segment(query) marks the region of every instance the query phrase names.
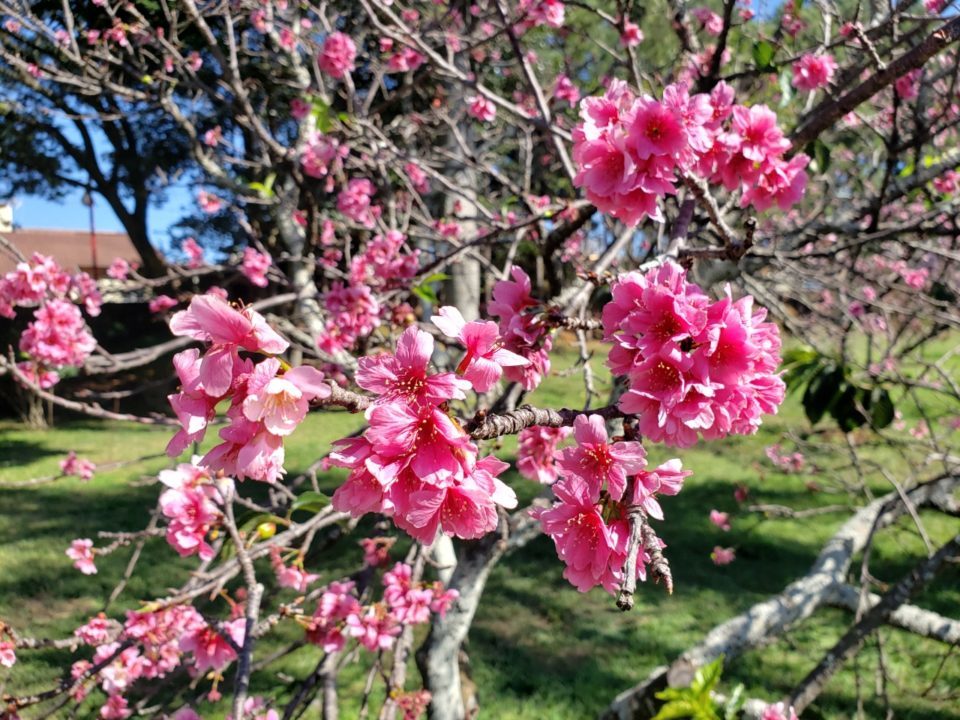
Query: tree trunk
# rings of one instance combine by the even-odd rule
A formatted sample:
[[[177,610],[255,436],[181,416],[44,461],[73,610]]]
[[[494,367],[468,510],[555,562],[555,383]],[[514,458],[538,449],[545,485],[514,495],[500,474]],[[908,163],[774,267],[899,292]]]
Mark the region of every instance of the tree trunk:
[[[469,631],[490,571],[506,550],[505,522],[502,518],[501,530],[477,541],[461,543],[457,565],[449,586],[459,591],[459,597],[445,615],[434,620],[429,635],[417,654],[417,660],[426,688],[432,693],[428,716],[434,720],[464,720],[475,716],[476,710],[472,682],[463,679],[461,668],[461,647]]]

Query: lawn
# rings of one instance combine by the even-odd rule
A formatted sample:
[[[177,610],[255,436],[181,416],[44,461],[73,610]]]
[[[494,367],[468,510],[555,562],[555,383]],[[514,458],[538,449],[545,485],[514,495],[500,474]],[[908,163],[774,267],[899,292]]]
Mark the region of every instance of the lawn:
[[[619,613],[609,596],[597,590],[581,595],[565,582],[551,542],[541,537],[507,558],[494,570],[468,642],[471,669],[485,717],[511,719],[594,717],[615,695],[678,654],[712,626],[781,588],[807,569],[823,543],[848,516],[843,511],[803,521],[769,520],[745,513],[734,518],[733,529],[726,534],[707,521],[712,508],[736,513],[735,486],[747,485],[752,501],[802,508],[854,502],[832,491],[831,478],[844,472],[844,454],[828,448],[816,459],[817,475],[779,474],[764,457],[763,447],[782,440],[786,430],[806,427],[796,399],[791,397],[779,416],[769,419],[756,436],[712,443],[681,451],[650,447],[652,461],[679,456],[694,473],[679,497],[664,499],[667,520],[658,528],[668,547],[677,590],[669,597],[656,585],[641,587],[634,611]],[[135,530],[145,527],[159,491],[151,477],[170,462],[161,457],[98,474],[89,484],[72,479],[22,488],[0,487],[0,619],[32,637],[63,637],[98,610],[115,615],[183,581],[196,562],[178,559],[161,539],[148,542],[136,574],[113,606],[103,604],[128,563],[129,549],[99,560],[99,574],[87,577],[72,569],[63,551],[74,537],[96,538],[98,529]],[[70,448],[100,464],[162,453],[168,430],[122,424],[73,421],[47,431],[29,431],[13,423],[0,424],[0,481],[8,483],[57,473],[57,463]],[[951,657],[937,673],[947,647],[886,628],[879,634],[893,684],[888,689],[897,718],[960,718],[955,691],[960,685],[960,662]],[[725,671],[725,688],[742,681],[751,695],[774,699],[790,690],[844,631],[851,618],[848,612],[825,610],[772,645],[733,661]],[[865,702],[862,718],[884,716],[874,692],[877,644],[873,639],[859,659],[836,676],[805,718],[855,718],[859,685]],[[293,474],[327,451],[331,441],[360,428],[362,418],[337,412],[311,416],[289,441],[287,465]],[[884,581],[896,581],[924,553],[914,525],[905,519],[880,536],[870,568]],[[66,657],[62,651],[22,651],[5,684],[18,693],[41,690],[53,684]],[[576,354],[564,349],[555,356],[556,372],[527,400],[545,406],[582,405],[582,374],[569,371]],[[254,691],[282,700],[288,696],[289,677],[302,677],[315,667],[320,650],[306,646],[254,677]],[[917,604],[956,617],[960,599],[960,573],[954,565],[916,600]],[[356,566],[361,554],[352,536],[337,543],[311,564],[332,579]],[[343,717],[353,717],[366,663],[361,659],[343,677]],[[934,542],[957,532],[958,521],[923,513]],[[737,561],[722,568],[711,563],[710,550],[717,544],[737,548]],[[894,471],[901,460],[889,447],[877,445],[867,455]],[[259,648],[259,657],[301,631],[289,625]],[[524,499],[534,496],[539,488],[511,473],[508,479]],[[594,361],[602,405],[609,383],[600,358]],[[511,437],[496,446],[499,457],[512,460],[516,443]],[[340,476],[321,472],[321,486],[333,490]],[[92,697],[77,716],[94,717],[98,703]],[[878,475],[869,479],[874,492],[889,492]],[[207,708],[203,717],[222,718],[223,708]]]

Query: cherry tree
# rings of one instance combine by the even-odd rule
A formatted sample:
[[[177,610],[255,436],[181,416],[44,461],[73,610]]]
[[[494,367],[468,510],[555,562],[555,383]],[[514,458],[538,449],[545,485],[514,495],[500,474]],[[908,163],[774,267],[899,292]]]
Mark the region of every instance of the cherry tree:
[[[668,5],[669,26],[631,2],[583,3],[543,0],[452,2],[25,3],[0,1],[2,79],[15,90],[4,110],[26,132],[55,139],[120,215],[142,213],[169,173],[178,172],[197,200],[182,263],[164,262],[144,246],[142,272],[116,261],[104,287],[40,254],[29,259],[4,240],[18,267],[0,281],[0,313],[26,324],[3,370],[33,395],[68,411],[169,426],[171,467],[160,474],[157,510],[143,531],[74,539],[66,553],[81,573],[97,573],[96,557],[133,547],[133,558],[113,595],[119,597],[148,540],[199,563],[192,579],[119,618],[93,617],[70,637],[47,642],[0,623],[0,665],[49,643],[77,654],[58,685],[39,695],[3,690],[6,717],[79,702],[96,691],[100,717],[197,717],[198,703],[225,701],[233,718],[296,717],[315,701],[326,719],[338,716],[338,674],[361,653],[371,658],[363,712],[381,683],[379,717],[470,717],[477,701],[462,684],[462,648],[494,564],[542,532],[557,548],[557,571],[582,593],[599,586],[625,611],[646,579],[677,593],[670,564],[670,500],[698,468],[683,465],[683,448],[755,431],[791,390],[799,392],[810,423],[832,422],[844,437],[842,452],[799,430],[767,453],[771,464],[800,473],[816,453],[829,480],[866,503],[844,525],[807,575],[764,604],[717,627],[702,643],[612,702],[612,716],[652,714],[655,690],[688,685],[695,670],[766,641],[831,602],[858,613],[852,629],[788,696],[748,702],[746,712],[772,719],[803,711],[870,632],[886,621],[954,643],[957,623],[906,603],[958,551],[956,539],[934,548],[915,509],[923,504],[955,513],[956,460],[948,443],[958,424],[942,408],[960,397],[947,355],[931,359],[922,352],[957,327],[956,85],[960,23],[943,3],[850,11],[823,2],[814,10],[790,2],[772,19],[756,19],[748,3],[696,8]],[[174,377],[168,413],[140,417],[59,392],[59,374],[71,367],[92,378],[158,364]],[[85,319],[99,312],[107,287],[137,293],[169,327],[169,339],[119,354],[98,345]],[[250,696],[251,676],[266,666],[258,643],[281,626],[296,625],[318,651],[316,670],[276,697]],[[868,550],[875,534],[905,512],[913,518],[931,553],[881,598],[872,593]],[[365,424],[297,478],[288,473],[284,447],[309,412],[362,412]],[[532,407],[522,401],[550,372],[554,337],[563,329],[576,333],[586,396],[580,409]],[[363,538],[364,567],[322,586],[307,556],[371,515],[387,518],[381,534]],[[540,498],[522,508],[490,440],[518,435],[517,470],[544,485]],[[896,446],[910,472],[903,478],[866,466],[861,456],[876,442]],[[602,342],[615,383],[611,397],[600,399],[589,360],[591,339]],[[180,155],[135,152],[155,122]],[[332,498],[321,493],[315,475],[334,466],[345,472]],[[59,476],[90,476],[97,468],[71,454]],[[653,466],[645,448],[662,442],[678,457]],[[925,418],[910,428],[897,428],[901,406]],[[49,170],[49,154],[34,167],[19,159],[25,178]],[[847,584],[851,562],[865,552],[858,585]],[[891,494],[872,498],[873,475],[883,475]],[[744,512],[796,514],[794,509],[744,506]],[[714,561],[731,562],[734,550],[717,547]],[[395,556],[398,537],[411,540],[405,556]],[[430,626],[418,650],[414,627]],[[230,236],[214,254],[207,239]],[[423,688],[407,672],[415,658]],[[113,147],[109,172],[99,154]]]

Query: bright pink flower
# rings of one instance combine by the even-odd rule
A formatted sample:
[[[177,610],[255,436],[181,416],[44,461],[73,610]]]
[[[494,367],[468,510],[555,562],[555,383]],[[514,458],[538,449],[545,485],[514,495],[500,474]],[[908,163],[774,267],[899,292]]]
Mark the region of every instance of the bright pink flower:
[[[639,26],[628,19],[623,21],[623,30],[620,36],[620,43],[626,47],[635,47],[644,41],[644,35]]]
[[[164,470],[159,473],[159,480],[168,487],[159,497],[160,510],[168,520],[166,539],[182,558],[196,554],[205,560],[213,558],[214,550],[206,541],[207,533],[220,523],[221,513],[219,507],[223,500],[221,490],[232,482],[228,478],[215,482],[206,468],[198,466],[194,464],[181,464],[174,470]]]
[[[580,91],[565,74],[559,74],[556,79],[553,94],[557,100],[566,101],[572,106],[576,104],[580,98]]]
[[[209,670],[221,670],[236,658],[237,654],[233,647],[222,634],[209,625],[205,625],[182,637],[180,641],[180,650],[193,653],[197,671],[202,672]],[[222,623],[221,626],[236,646],[243,646],[245,634],[245,618],[241,617],[234,620]]]
[[[311,104],[303,99],[301,98],[295,98],[290,101],[290,112],[292,117],[296,120],[301,120],[308,115],[311,109]]]
[[[344,647],[346,639],[343,633],[344,621],[349,617],[362,612],[359,603],[352,594],[354,582],[332,582],[321,595],[310,623],[306,630],[307,641],[320,646],[325,652],[339,651]]]
[[[426,172],[423,171],[420,166],[413,162],[407,162],[404,166],[404,171],[416,191],[421,194],[425,194],[429,192],[430,186],[429,178]]]
[[[643,97],[634,105],[632,122],[628,127],[628,140],[638,159],[645,159],[653,155],[676,155],[686,146],[687,140],[682,121],[671,109],[650,97]]]
[[[634,495],[629,499],[631,504],[640,505],[649,516],[658,520],[664,520],[664,514],[657,498],[660,495],[672,496],[678,494],[682,488],[685,478],[689,476],[692,472],[683,470],[681,461],[675,458],[665,462],[653,470],[641,470],[634,477]]]
[[[267,287],[268,283],[267,274],[272,264],[272,260],[269,254],[260,252],[251,247],[244,248],[241,270],[245,277],[254,285],[261,288]]]
[[[128,701],[121,695],[110,695],[105,704],[101,707],[99,715],[102,720],[124,720],[132,716],[132,712],[128,706]]]
[[[226,393],[233,379],[235,366],[238,360],[238,349],[267,354],[279,354],[286,350],[288,343],[268,326],[260,314],[249,308],[237,311],[220,298],[209,295],[193,296],[188,310],[175,313],[168,322],[174,335],[185,336],[212,344],[201,359],[199,367],[199,379],[208,395],[218,397]]]
[[[307,573],[302,566],[290,565],[285,565],[281,557],[279,548],[275,546],[271,548],[270,558],[272,566],[276,575],[278,586],[285,588],[290,588],[302,593],[306,592],[309,586],[319,578],[319,575]]]
[[[601,489],[606,489],[614,501],[620,500],[625,492],[627,476],[642,470],[646,465],[646,454],[641,444],[633,441],[609,443],[603,418],[599,415],[579,415],[574,422],[574,437],[577,445],[566,449],[561,454],[558,462],[559,472],[567,478],[577,477],[587,484],[592,495],[599,495]]]
[[[493,121],[496,116],[496,107],[492,102],[483,96],[479,95],[465,98],[468,105],[468,113],[473,117],[482,122],[488,123]]]
[[[459,339],[465,345],[466,353],[457,368],[457,373],[472,384],[475,392],[488,392],[499,380],[505,367],[530,365],[529,360],[504,348],[501,341],[497,324],[490,321],[475,321],[467,323],[460,312],[454,307],[444,305],[431,320],[446,336]]]
[[[107,271],[107,275],[112,278],[118,280],[125,280],[129,274],[131,270],[130,264],[123,258],[117,257],[112,262]]]
[[[37,385],[42,389],[46,390],[56,385],[60,381],[60,376],[56,371],[44,369],[33,362],[21,362],[16,364],[19,370],[25,377],[27,382],[33,385]]]
[[[19,348],[33,359],[46,365],[56,367],[69,366],[80,367],[96,347],[96,342],[88,330],[79,309],[67,300],[53,299],[45,303],[35,311],[34,318],[20,337]]]
[[[358,541],[364,552],[364,565],[370,567],[379,567],[386,564],[389,559],[389,551],[396,541],[395,538],[378,537],[374,538],[365,538]]]
[[[394,53],[388,58],[387,63],[388,70],[392,73],[415,71],[426,61],[426,57],[409,46],[404,45],[398,51]]]
[[[797,714],[792,706],[787,706],[782,702],[768,705],[764,710],[759,720],[798,720]]]
[[[800,90],[813,91],[829,85],[838,67],[832,56],[828,54],[816,54],[806,53],[792,66],[793,76],[793,85]]]
[[[188,237],[183,242],[181,247],[182,251],[186,254],[188,259],[187,266],[190,268],[198,268],[204,264],[204,250],[193,237]]]
[[[116,621],[108,620],[104,613],[99,613],[96,617],[92,618],[84,625],[79,627],[74,631],[74,635],[85,643],[95,647],[108,642],[118,629]]]
[[[723,566],[732,563],[735,559],[735,552],[733,548],[724,548],[719,546],[715,546],[710,557],[714,564],[718,566]]]
[[[540,521],[543,531],[553,539],[559,556],[566,566],[564,576],[582,593],[599,584],[612,591],[617,583],[617,573],[611,566],[611,560],[617,541],[614,533],[604,521],[598,495],[591,492],[590,485],[578,476],[557,482],[553,488],[558,501],[550,509],[537,509],[530,512]]]
[[[151,299],[148,304],[148,308],[151,313],[156,314],[164,312],[174,307],[178,304],[178,300],[172,297],[165,295],[160,295]]]
[[[375,228],[376,219],[380,217],[381,211],[380,207],[372,204],[372,197],[375,193],[376,189],[371,181],[365,178],[361,179],[354,178],[350,180],[346,188],[340,191],[337,198],[337,208],[344,216],[369,229]]]
[[[5,641],[0,641],[0,666],[11,668],[16,662],[15,646],[13,642],[4,640]]]
[[[896,80],[894,84],[894,89],[897,95],[903,100],[908,102],[916,99],[919,95],[920,81],[922,73],[922,69],[918,68],[907,73]]]
[[[60,468],[62,473],[67,476],[76,476],[85,481],[89,481],[93,476],[96,469],[96,465],[88,459],[78,457],[74,451],[70,451],[64,460],[60,461]]]
[[[488,307],[489,313],[499,319],[500,332],[506,349],[528,360],[530,364],[521,366],[505,366],[504,375],[508,380],[519,382],[527,390],[535,389],[550,369],[549,352],[552,347],[552,340],[549,327],[541,321],[536,313],[527,312],[540,304],[531,297],[532,286],[529,278],[521,268],[514,266],[511,270],[512,280],[503,280],[496,283],[493,292],[493,298]]]
[[[95,565],[93,547],[93,541],[89,539],[74,539],[65,554],[74,562],[74,567],[84,574],[88,575],[97,573],[97,569]]]
[[[362,613],[356,612],[348,616],[346,620],[346,629],[350,636],[357,638],[362,645],[372,652],[390,649],[403,629],[392,615],[384,613],[374,606],[370,606]]]
[[[304,172],[312,178],[328,178],[328,191],[333,189],[333,177],[328,177],[339,173],[343,166],[343,160],[349,153],[349,147],[341,145],[338,139],[320,132],[315,132],[309,136],[304,146],[301,161]]]
[[[535,426],[521,431],[518,436],[517,468],[521,475],[529,479],[545,484],[550,484],[556,481],[558,476],[557,461],[559,456],[558,445],[571,434],[572,430],[568,427],[554,428],[539,426]]]
[[[321,372],[309,366],[302,366],[288,370],[282,376],[277,374],[281,364],[274,358],[269,358],[257,365],[247,382],[247,394],[242,403],[243,415],[251,422],[263,423],[264,428],[273,435],[285,436],[291,434],[305,417],[311,401],[315,399],[326,399],[332,392]]]
[[[546,25],[553,28],[559,28],[563,26],[565,18],[565,8],[564,3],[560,0],[536,0],[529,11],[529,17],[535,25]]]
[[[716,13],[706,7],[697,7],[690,12],[696,20],[700,22],[706,32],[711,35],[717,36],[722,32],[723,26],[723,19]]]
[[[715,509],[712,509],[709,516],[710,522],[725,532],[730,530],[731,526],[728,513],[719,511]]]
[[[383,354],[360,358],[356,379],[358,386],[379,395],[378,402],[388,402],[399,398],[413,405],[435,405],[449,400],[466,398],[464,391],[469,388],[469,383],[458,378],[452,373],[428,374],[428,368],[434,347],[434,340],[430,334],[411,326],[403,332],[397,342],[395,354]]]
[[[215,195],[200,189],[197,196],[197,200],[200,207],[203,212],[209,214],[214,214],[220,211],[223,205],[223,201]]]
[[[322,47],[317,59],[318,65],[322,71],[334,78],[339,79],[353,70],[357,51],[354,41],[347,35],[341,32],[333,32],[327,36]]]

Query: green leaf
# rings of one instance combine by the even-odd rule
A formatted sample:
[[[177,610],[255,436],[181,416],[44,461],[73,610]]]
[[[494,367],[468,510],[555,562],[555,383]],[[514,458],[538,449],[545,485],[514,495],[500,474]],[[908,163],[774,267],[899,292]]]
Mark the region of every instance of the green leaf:
[[[450,278],[450,276],[442,272],[438,272],[430,275],[426,277],[421,280],[421,284],[428,284],[436,282],[441,282],[446,280]]]
[[[429,285],[419,285],[412,288],[411,292],[425,302],[436,304],[439,302],[439,298],[433,288]]]
[[[268,199],[274,197],[273,187],[276,177],[276,173],[270,173],[263,183],[257,182],[251,182],[248,186],[259,194],[261,198]]]
[[[843,370],[831,361],[824,364],[819,372],[812,377],[802,398],[802,403],[806,415],[811,425],[815,425],[834,404],[837,400],[845,381]]]
[[[322,493],[314,491],[308,491],[300,495],[296,499],[291,507],[291,512],[301,510],[314,513],[318,512],[329,505],[331,501],[329,497]]]
[[[332,122],[330,118],[330,106],[317,96],[314,96],[312,100],[312,107],[311,114],[314,120],[317,129],[324,133],[329,132],[332,127]]]
[[[725,704],[723,709],[724,715],[724,720],[738,720],[740,711],[747,700],[744,693],[744,685],[741,683],[736,686]]]
[[[674,720],[682,718],[690,718],[695,717],[699,708],[696,704],[689,700],[675,700],[663,706],[652,720]]]
[[[722,674],[723,666],[723,657],[722,655],[714,661],[698,669],[695,674],[691,689],[695,690],[700,696],[709,696],[719,682]]]
[[[754,43],[752,53],[754,61],[758,70],[763,71],[771,72],[776,70],[773,59],[776,53],[776,49],[774,45],[767,41],[759,41]]]

